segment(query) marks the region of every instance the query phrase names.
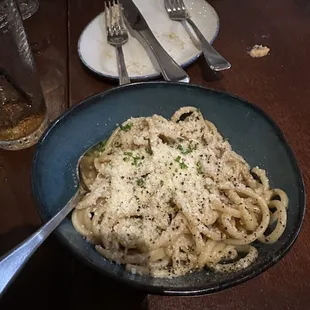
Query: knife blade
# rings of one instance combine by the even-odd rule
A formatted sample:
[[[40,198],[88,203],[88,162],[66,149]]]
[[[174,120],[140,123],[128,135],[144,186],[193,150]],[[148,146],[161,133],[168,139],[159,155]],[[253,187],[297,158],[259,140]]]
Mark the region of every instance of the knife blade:
[[[184,69],[177,64],[161,45],[156,38],[149,27],[143,16],[137,7],[132,0],[119,0],[120,3],[123,9],[123,13],[126,24],[128,26],[132,29],[131,33],[141,44],[145,48],[146,43],[155,58],[159,68],[165,80],[175,82],[188,82],[190,81],[189,77]]]

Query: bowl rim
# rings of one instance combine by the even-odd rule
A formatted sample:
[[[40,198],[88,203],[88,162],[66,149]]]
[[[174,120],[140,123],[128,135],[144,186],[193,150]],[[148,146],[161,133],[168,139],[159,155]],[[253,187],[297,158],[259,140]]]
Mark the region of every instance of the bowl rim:
[[[280,253],[273,259],[258,269],[249,272],[237,278],[213,287],[197,289],[167,289],[163,287],[142,284],[131,279],[122,278],[114,274],[109,273],[68,245],[66,240],[57,229],[54,232],[60,242],[80,261],[107,278],[110,278],[121,284],[123,284],[148,294],[179,296],[195,296],[208,294],[224,290],[241,284],[261,274],[272,267],[284,257],[291,249],[299,235],[303,226],[306,209],[306,196],[304,178],[298,162],[293,151],[284,134],[275,121],[259,106],[245,99],[232,94],[228,92],[221,91],[195,84],[188,84],[176,82],[154,81],[148,81],[146,82],[137,82],[115,87],[87,97],[71,107],[55,119],[44,132],[36,145],[36,147],[32,162],[31,171],[31,184],[32,194],[34,198],[37,211],[41,220],[45,224],[50,217],[45,214],[43,203],[40,201],[35,184],[36,166],[37,159],[44,144],[45,139],[57,124],[65,118],[75,110],[85,105],[91,100],[98,98],[103,98],[112,93],[121,91],[128,88],[141,87],[152,84],[161,85],[170,85],[193,88],[228,96],[242,102],[244,104],[249,105],[269,121],[276,130],[280,138],[283,142],[293,165],[298,175],[298,179],[301,186],[298,190],[300,201],[300,209],[297,228],[289,237],[285,243]]]

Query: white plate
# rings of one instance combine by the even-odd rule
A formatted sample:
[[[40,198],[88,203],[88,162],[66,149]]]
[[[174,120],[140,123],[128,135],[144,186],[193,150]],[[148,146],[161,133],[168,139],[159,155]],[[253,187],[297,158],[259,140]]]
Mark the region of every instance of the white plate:
[[[197,59],[201,52],[193,43],[188,33],[181,23],[169,19],[164,7],[164,0],[133,0],[144,17],[149,26],[158,40],[165,49],[176,62],[184,68]],[[97,74],[114,79],[118,79],[117,66],[115,48],[107,43],[104,14],[102,12],[90,22],[81,34],[78,44],[78,50],[79,56],[85,66]],[[129,40],[123,47],[126,65],[130,79],[140,80],[153,78],[161,75],[153,66],[146,52],[138,40],[129,35]],[[193,20],[211,44],[218,34],[219,26],[219,19],[217,14],[213,7],[204,0],[184,0],[185,3]]]

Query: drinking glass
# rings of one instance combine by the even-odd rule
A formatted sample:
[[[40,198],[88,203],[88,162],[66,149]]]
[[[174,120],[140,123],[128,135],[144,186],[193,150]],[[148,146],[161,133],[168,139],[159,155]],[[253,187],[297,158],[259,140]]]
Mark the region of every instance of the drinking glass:
[[[17,150],[26,148],[35,144],[45,130],[48,123],[47,110],[38,75],[37,75],[34,61],[22,22],[22,18],[19,12],[16,2],[13,0],[0,0],[0,103],[0,148],[11,150]]]

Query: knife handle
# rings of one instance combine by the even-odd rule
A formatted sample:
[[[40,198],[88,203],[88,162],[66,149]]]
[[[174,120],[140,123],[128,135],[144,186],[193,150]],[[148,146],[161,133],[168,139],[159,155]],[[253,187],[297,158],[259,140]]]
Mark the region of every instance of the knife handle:
[[[160,68],[162,74],[165,80],[173,82],[184,82],[189,83],[190,79],[185,70],[178,65],[165,50],[158,41],[152,32],[148,29],[144,29],[139,31],[141,35],[144,39],[148,45],[155,57],[157,61]]]
[[[214,49],[211,45],[206,39],[194,22],[189,18],[186,18],[187,21],[191,26],[195,32],[201,43],[202,52],[203,52],[206,61],[210,68],[215,71],[219,71],[226,70],[231,68],[231,64]]]

